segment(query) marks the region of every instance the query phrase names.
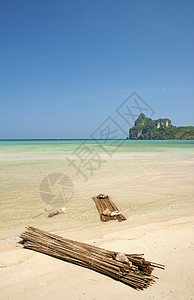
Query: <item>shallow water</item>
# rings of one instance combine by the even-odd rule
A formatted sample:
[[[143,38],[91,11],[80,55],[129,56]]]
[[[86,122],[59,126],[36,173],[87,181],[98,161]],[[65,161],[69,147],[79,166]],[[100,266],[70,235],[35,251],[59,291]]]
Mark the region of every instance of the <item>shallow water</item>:
[[[99,225],[99,215],[91,197],[100,193],[105,193],[110,195],[112,199],[127,218],[138,215],[143,215],[160,211],[163,215],[180,211],[187,213],[194,208],[194,141],[120,141],[58,140],[56,141],[0,141],[0,215],[1,229],[11,229],[28,225],[42,226],[57,229],[71,228],[87,226]],[[65,206],[68,212],[52,218],[47,218],[48,212],[44,208],[57,209]],[[74,185],[70,186],[69,181]],[[57,179],[58,183],[54,184]]]

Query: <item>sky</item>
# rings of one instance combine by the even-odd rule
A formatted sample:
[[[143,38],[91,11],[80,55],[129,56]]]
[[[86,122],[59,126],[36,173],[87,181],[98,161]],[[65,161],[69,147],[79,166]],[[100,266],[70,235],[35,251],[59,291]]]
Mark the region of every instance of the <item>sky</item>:
[[[175,126],[194,125],[194,0],[188,0],[77,0],[35,0],[31,1],[21,0],[0,0],[0,139],[51,138],[90,138],[92,133],[108,118],[115,120],[121,127],[128,131],[129,125],[115,110],[135,91],[153,111],[152,119],[165,118],[170,118]],[[134,111],[138,116],[138,110],[134,107]],[[147,110],[148,116],[152,115]]]

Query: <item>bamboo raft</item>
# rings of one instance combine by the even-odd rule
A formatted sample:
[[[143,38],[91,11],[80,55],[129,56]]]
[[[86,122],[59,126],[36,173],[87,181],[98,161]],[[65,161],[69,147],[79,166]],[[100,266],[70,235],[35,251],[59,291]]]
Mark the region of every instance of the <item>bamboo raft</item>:
[[[122,282],[138,290],[146,288],[155,282],[156,277],[151,274],[154,268],[155,267],[164,269],[164,265],[159,264],[147,261],[143,258],[143,254],[122,254],[127,257],[127,262],[122,262],[117,260],[118,252],[107,250],[81,242],[70,240],[54,234],[49,233],[33,227],[27,227],[26,231],[20,235],[25,248],[46,254],[65,261],[73,263],[83,267],[88,268],[108,276],[114,279]]]
[[[99,199],[98,196],[92,198],[95,202],[97,208],[100,215],[101,222],[102,221],[116,220],[116,219],[120,222],[126,220],[126,218],[120,213],[119,215],[111,216],[111,214],[107,214],[103,212],[110,211],[110,213],[112,213],[116,211],[119,211],[115,204],[111,201],[110,197],[108,195],[107,197],[103,199]]]

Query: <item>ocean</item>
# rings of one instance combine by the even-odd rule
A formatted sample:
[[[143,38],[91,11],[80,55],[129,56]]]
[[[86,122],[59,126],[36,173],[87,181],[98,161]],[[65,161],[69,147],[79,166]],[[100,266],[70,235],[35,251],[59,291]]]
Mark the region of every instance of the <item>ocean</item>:
[[[0,140],[0,220],[1,232],[23,227],[29,225],[39,226],[55,230],[62,230],[92,226],[100,226],[100,219],[92,197],[101,193],[108,194],[122,212],[128,219],[133,220],[141,216],[153,215],[159,211],[163,215],[181,213],[188,213],[194,208],[194,141],[174,140],[153,141],[129,140],[36,140]],[[49,213],[63,207],[67,211],[51,218],[47,218]]]

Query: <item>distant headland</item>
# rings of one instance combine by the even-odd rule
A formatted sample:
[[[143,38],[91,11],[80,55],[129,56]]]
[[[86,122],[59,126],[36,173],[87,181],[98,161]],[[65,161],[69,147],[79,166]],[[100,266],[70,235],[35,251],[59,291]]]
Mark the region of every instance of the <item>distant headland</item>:
[[[129,139],[155,140],[177,139],[184,140],[190,140],[194,139],[194,126],[185,126],[177,127],[172,125],[171,120],[167,118],[165,119],[152,120],[151,118],[147,118],[143,113],[141,113],[135,122],[134,126],[129,130]]]

